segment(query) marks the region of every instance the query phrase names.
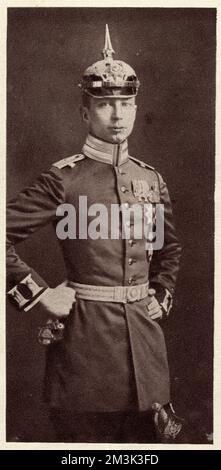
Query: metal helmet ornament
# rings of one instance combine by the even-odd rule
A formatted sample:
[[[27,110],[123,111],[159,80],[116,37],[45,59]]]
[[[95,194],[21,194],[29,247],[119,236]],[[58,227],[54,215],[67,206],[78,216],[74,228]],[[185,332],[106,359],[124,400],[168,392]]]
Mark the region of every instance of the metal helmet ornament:
[[[114,50],[111,43],[108,25],[106,24],[105,46],[102,52],[103,56],[103,60],[97,61],[85,70],[81,81],[79,85],[83,92],[95,98],[102,98],[106,97],[111,98],[126,98],[136,96],[140,85],[139,81],[134,70],[129,65],[122,61],[113,59]]]

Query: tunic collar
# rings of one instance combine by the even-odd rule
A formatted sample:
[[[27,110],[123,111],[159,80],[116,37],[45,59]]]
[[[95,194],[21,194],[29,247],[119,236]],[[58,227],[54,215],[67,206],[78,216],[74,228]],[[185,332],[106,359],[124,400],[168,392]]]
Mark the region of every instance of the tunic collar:
[[[83,154],[90,158],[100,162],[110,164],[114,166],[120,166],[129,159],[128,150],[128,146],[127,139],[120,144],[114,144],[107,142],[101,140],[95,137],[90,134],[87,135],[86,141],[82,149]]]

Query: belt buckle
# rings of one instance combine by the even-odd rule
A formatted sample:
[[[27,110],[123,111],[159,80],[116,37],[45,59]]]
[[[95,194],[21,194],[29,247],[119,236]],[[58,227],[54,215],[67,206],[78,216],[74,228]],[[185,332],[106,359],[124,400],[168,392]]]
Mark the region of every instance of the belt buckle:
[[[126,298],[128,303],[136,301],[140,299],[140,290],[138,286],[132,286],[128,288]]]

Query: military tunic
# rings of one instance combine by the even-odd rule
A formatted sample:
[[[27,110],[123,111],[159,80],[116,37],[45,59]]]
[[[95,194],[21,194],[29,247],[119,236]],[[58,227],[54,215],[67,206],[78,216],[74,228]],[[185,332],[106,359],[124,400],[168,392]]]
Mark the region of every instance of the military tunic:
[[[175,233],[170,199],[166,185],[161,176],[151,167],[128,156],[127,142],[117,145],[109,144],[89,135],[79,157],[69,158],[52,166],[49,171],[42,174],[36,183],[22,191],[8,206],[7,259],[9,296],[14,297],[16,283],[25,301],[20,301],[20,307],[28,310],[38,301],[48,284],[30,267],[21,260],[15,251],[14,245],[47,223],[53,223],[55,230],[61,218],[57,214],[57,207],[64,203],[73,205],[76,210],[76,227],[81,217],[81,208],[79,208],[79,196],[87,196],[87,204],[88,208],[95,204],[102,204],[107,208],[108,218],[108,239],[84,237],[59,239],[66,266],[68,281],[97,286],[134,286],[148,282],[156,291],[156,296],[173,294],[178,270],[180,247]],[[66,409],[78,412],[91,411],[148,410],[155,402],[166,404],[170,399],[169,374],[164,336],[160,324],[148,317],[148,297],[139,301],[124,303],[107,302],[77,298],[65,322],[64,340],[50,345],[47,349],[45,383],[45,397],[51,407]],[[155,188],[156,197],[155,201],[164,204],[164,246],[158,251],[154,251],[151,259],[145,245],[146,239],[134,239],[133,220],[130,227],[131,235],[129,239],[111,238],[111,204],[125,204],[126,209],[137,203],[143,206],[144,200],[138,198],[133,185],[133,181],[145,181],[149,188]],[[32,296],[28,298],[26,285],[31,276],[32,284]],[[88,223],[94,218],[89,212]]]

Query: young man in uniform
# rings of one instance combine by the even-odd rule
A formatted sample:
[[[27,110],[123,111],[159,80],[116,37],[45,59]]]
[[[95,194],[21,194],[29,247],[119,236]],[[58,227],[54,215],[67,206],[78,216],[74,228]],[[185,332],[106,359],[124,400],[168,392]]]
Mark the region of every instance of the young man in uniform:
[[[140,84],[133,69],[124,62],[113,59],[113,51],[107,27],[103,54],[104,58],[86,69],[81,84],[83,104],[82,117],[89,131],[81,153],[57,162],[32,185],[24,190],[8,206],[7,257],[8,279],[8,295],[21,310],[29,311],[39,303],[49,319],[46,329],[41,331],[41,341],[48,342],[45,381],[45,398],[49,405],[59,441],[72,442],[156,442],[153,412],[158,431],[174,437],[181,429],[170,406],[169,374],[164,336],[160,324],[162,317],[167,316],[171,307],[180,256],[180,247],[175,233],[170,200],[167,187],[160,174],[153,168],[129,155],[127,139],[132,132],[137,110],[135,99]],[[53,223],[65,260],[67,271],[67,281],[51,289],[42,278],[17,255],[13,246],[50,221]],[[159,202],[164,207],[164,239],[160,249],[152,249],[145,236],[136,237],[137,224],[145,222],[146,210],[150,205],[155,211]],[[117,234],[115,224],[113,229],[113,207],[120,207],[124,216],[120,217]],[[133,208],[142,209],[140,220],[130,214]],[[105,216],[95,219],[98,209],[105,208]],[[74,219],[75,227],[67,231]],[[88,226],[84,226],[86,210]],[[68,211],[69,219],[63,219]]]

